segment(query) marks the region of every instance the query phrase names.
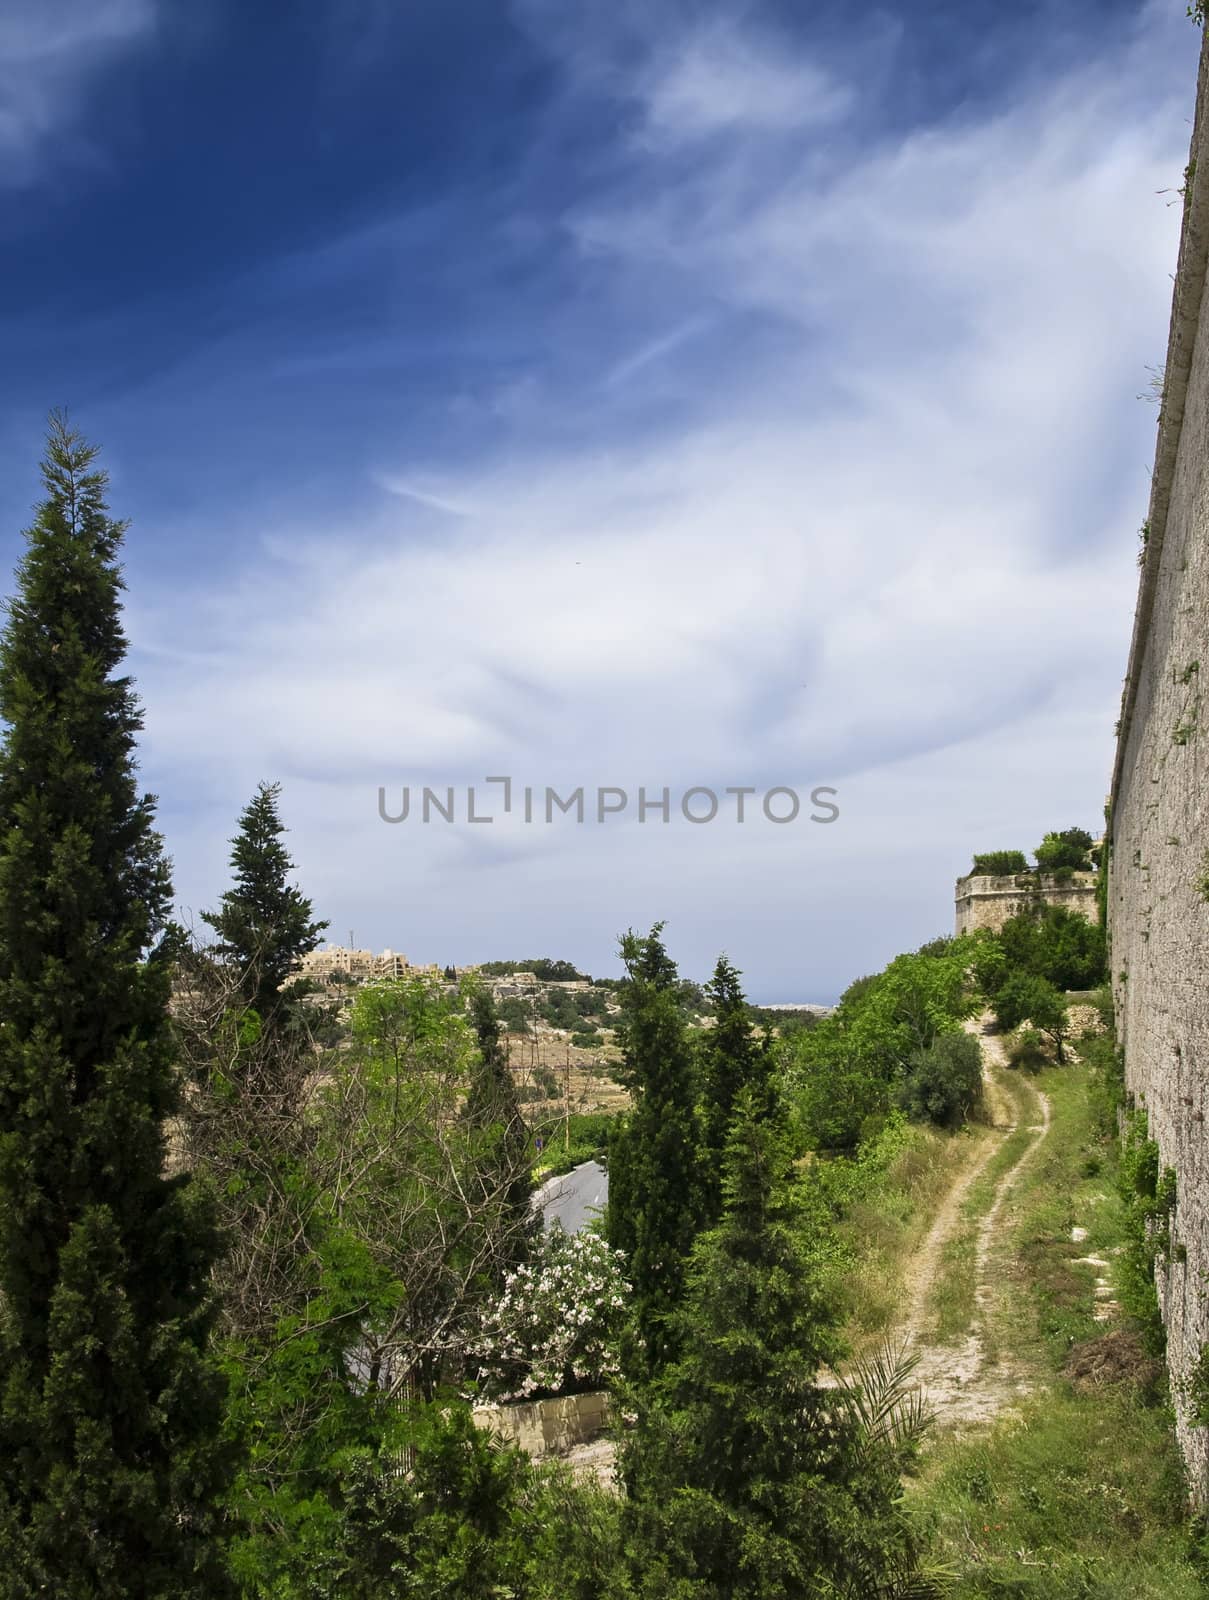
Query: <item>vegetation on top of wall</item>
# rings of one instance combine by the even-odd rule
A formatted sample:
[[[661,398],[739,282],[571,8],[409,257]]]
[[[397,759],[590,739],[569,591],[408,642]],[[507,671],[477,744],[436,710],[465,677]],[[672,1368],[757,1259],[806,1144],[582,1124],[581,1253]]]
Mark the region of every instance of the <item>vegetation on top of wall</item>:
[[[1048,832],[1034,852],[1036,865],[1031,868],[1024,852],[1017,850],[997,850],[974,855],[970,876],[1013,876],[1045,874],[1068,880],[1074,872],[1090,870],[1093,865],[1090,854],[1094,842],[1090,833],[1081,828],[1073,827],[1064,830]]]
[[[1081,828],[1073,827],[1062,831],[1047,833],[1034,852],[1038,870],[1044,873],[1053,873],[1064,870],[1081,871],[1090,869],[1090,852],[1094,842],[1090,833]]]
[[[1026,856],[1021,850],[999,850],[974,855],[971,875],[984,876],[1004,876],[1027,872],[1029,868]]]

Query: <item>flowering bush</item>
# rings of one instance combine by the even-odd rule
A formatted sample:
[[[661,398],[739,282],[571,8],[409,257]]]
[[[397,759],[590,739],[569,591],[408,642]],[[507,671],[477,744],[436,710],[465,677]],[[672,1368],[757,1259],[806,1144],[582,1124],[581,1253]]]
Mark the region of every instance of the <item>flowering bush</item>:
[[[598,1234],[586,1231],[570,1235],[557,1223],[540,1242],[531,1261],[508,1276],[500,1301],[486,1313],[471,1353],[478,1361],[478,1379],[482,1393],[493,1399],[516,1400],[583,1391],[604,1386],[618,1373],[616,1347],[631,1290],[622,1273],[624,1253],[612,1250]]]

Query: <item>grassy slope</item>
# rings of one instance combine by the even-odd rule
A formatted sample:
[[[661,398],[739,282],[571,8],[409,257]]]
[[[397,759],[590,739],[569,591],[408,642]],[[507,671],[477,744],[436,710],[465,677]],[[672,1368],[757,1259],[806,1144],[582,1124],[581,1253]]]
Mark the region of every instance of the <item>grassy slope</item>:
[[[971,1326],[975,1310],[977,1236],[981,1219],[991,1207],[999,1180],[1016,1165],[1034,1139],[1028,1127],[1035,1117],[1035,1105],[1026,1088],[1017,1084],[1013,1076],[1005,1079],[1005,1091],[1012,1101],[1017,1130],[1006,1138],[970,1188],[962,1208],[960,1226],[945,1246],[942,1269],[930,1299],[931,1326],[927,1334],[938,1343],[951,1343],[964,1335]],[[989,1355],[993,1353],[993,1328],[985,1330],[984,1343]]]
[[[901,1313],[901,1289],[904,1265],[920,1246],[961,1165],[972,1159],[979,1144],[989,1136],[987,1128],[976,1125],[960,1134],[950,1134],[919,1126],[891,1128],[868,1154],[862,1172],[853,1174],[852,1197],[846,1200],[844,1217],[837,1229],[842,1252],[835,1266],[833,1288],[851,1348],[859,1355],[877,1346]]]
[[[1184,1494],[1168,1415],[1136,1386],[1122,1385],[1081,1395],[1059,1374],[1071,1345],[1104,1333],[1093,1317],[1095,1268],[1077,1262],[1082,1255],[1109,1256],[1123,1240],[1121,1207],[1114,1188],[1115,1143],[1096,1128],[1089,1071],[1080,1066],[1047,1069],[1038,1080],[1053,1104],[1053,1128],[1036,1161],[1026,1169],[1005,1224],[1018,1230],[1004,1285],[997,1333],[1038,1375],[1038,1389],[1022,1409],[976,1435],[939,1437],[931,1446],[911,1498],[936,1550],[957,1572],[954,1597],[1015,1597],[1019,1600],[1185,1600],[1205,1593],[1181,1510]],[[1075,1246],[1069,1236],[1074,1225],[1088,1229],[1087,1240]]]

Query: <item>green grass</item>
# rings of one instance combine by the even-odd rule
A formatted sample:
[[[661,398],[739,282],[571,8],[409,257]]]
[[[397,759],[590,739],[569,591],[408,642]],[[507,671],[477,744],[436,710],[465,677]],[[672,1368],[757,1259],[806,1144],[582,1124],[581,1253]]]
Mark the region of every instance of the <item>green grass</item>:
[[[1094,1319],[1096,1268],[1079,1260],[1090,1255],[1113,1260],[1125,1240],[1123,1208],[1114,1182],[1119,1158],[1116,1139],[1105,1132],[1096,1099],[1096,1076],[1080,1065],[1046,1069],[1035,1081],[1051,1102],[1050,1133],[1024,1171],[1014,1199],[1018,1208],[1012,1264],[1005,1286],[1022,1315],[1012,1317],[1015,1353],[1031,1359],[1043,1372],[1061,1366],[1073,1344],[1105,1331]],[[1076,1226],[1086,1229],[1088,1238],[1075,1245],[1070,1234]]]
[[[959,1225],[944,1248],[940,1270],[929,1302],[930,1322],[927,1335],[938,1343],[951,1343],[969,1332],[974,1316],[977,1281],[977,1245],[980,1222],[992,1204],[998,1184],[1028,1150],[1036,1136],[1028,1130],[1038,1116],[1036,1100],[1016,1074],[1003,1073],[999,1079],[1013,1103],[1017,1128],[1003,1143],[970,1188],[961,1209]],[[993,1355],[993,1329],[985,1330],[984,1344],[988,1357]]]
[[[837,1231],[841,1249],[835,1267],[832,1287],[850,1343],[857,1354],[875,1345],[901,1316],[903,1272],[924,1237],[953,1180],[954,1162],[971,1157],[973,1142],[989,1135],[981,1126],[953,1134],[922,1125],[906,1125],[885,1136],[895,1141],[887,1159],[856,1179]]]
[[[1020,1408],[977,1434],[938,1436],[927,1451],[921,1476],[911,1487],[912,1504],[936,1556],[956,1569],[953,1600],[993,1597],[1004,1600],[1179,1600],[1204,1595],[1207,1571],[1183,1516],[1184,1489],[1169,1413],[1141,1379],[1081,1393],[1060,1374],[1072,1346],[1105,1333],[1094,1319],[1096,1268],[1077,1262],[1090,1254],[1113,1259],[1124,1238],[1122,1205],[1115,1192],[1116,1144],[1105,1132],[1096,1073],[1083,1066],[1046,1069],[1036,1081],[1052,1100],[1052,1131],[1022,1173],[1011,1202],[1014,1234],[1001,1254],[998,1325],[1014,1359],[1037,1373],[1037,1388]],[[1069,1235],[1075,1225],[1088,1229],[1088,1239],[1075,1245]]]
[[[1180,1468],[1166,1412],[1145,1406],[1128,1390],[1107,1390],[1090,1399],[1061,1386],[1030,1401],[1019,1416],[1001,1421],[987,1435],[964,1442],[945,1440],[934,1446],[913,1503],[935,1554],[958,1569],[952,1600],[1010,1596],[1022,1600],[1184,1600],[1205,1594],[1189,1534],[1180,1516],[1183,1495]]]

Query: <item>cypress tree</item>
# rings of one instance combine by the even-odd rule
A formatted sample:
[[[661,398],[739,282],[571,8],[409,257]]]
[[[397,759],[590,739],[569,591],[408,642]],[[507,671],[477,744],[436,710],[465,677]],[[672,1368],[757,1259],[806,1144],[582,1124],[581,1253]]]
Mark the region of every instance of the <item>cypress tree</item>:
[[[740,983],[741,975],[724,955],[720,957],[706,991],[714,1005],[714,1026],[701,1037],[703,1151],[706,1168],[703,1178],[707,1196],[709,1224],[717,1223],[722,1207],[722,1165],[736,1103],[744,1087],[751,1087],[764,1103],[770,1091],[771,1055],[768,1039],[757,1034]]]
[[[53,1595],[62,1600],[226,1594],[215,1506],[230,1464],[216,1442],[223,1390],[205,1350],[213,1314],[206,1283],[217,1240],[188,1177],[165,1178],[165,1121],[179,1102],[167,1014],[168,964],[146,955],[164,926],[171,887],[149,796],[138,794],[133,745],[142,720],[131,680],[119,672],[127,649],[120,618],[122,524],[109,519],[96,451],[54,414],[42,471],[47,496],[37,509],[0,642],[0,713],[7,727],[0,752],[0,1445],[0,1596]]]
[[[231,863],[236,882],[223,896],[218,912],[203,914],[203,920],[220,935],[214,952],[235,970],[241,994],[266,1028],[287,1020],[291,992],[290,977],[301,957],[315,948],[328,922],[314,920],[312,903],[288,879],[295,866],[280,837],[286,830],[278,813],[279,784],[261,783],[240,817],[238,833],[232,841]]]
[[[478,1046],[478,1060],[474,1066],[465,1109],[465,1119],[472,1133],[477,1180],[483,1193],[497,1211],[493,1275],[498,1281],[526,1258],[532,1229],[530,1135],[519,1105],[494,1003],[488,990],[476,988],[471,999],[471,1015]]]
[[[686,1260],[705,1216],[693,1056],[677,991],[677,971],[661,941],[662,924],[657,924],[646,938],[627,933],[620,946],[628,977],[621,989],[623,1080],[633,1096],[633,1107],[610,1149],[610,1192],[605,1224],[610,1245],[627,1253],[627,1273],[633,1286],[634,1339],[624,1358],[628,1370],[636,1379],[655,1373],[675,1357],[681,1335],[670,1319],[682,1299]]]
[[[906,1584],[914,1568],[915,1549],[899,1508],[899,1455],[876,1444],[846,1392],[818,1383],[818,1368],[839,1355],[833,1315],[810,1244],[827,1229],[823,1214],[794,1189],[790,1149],[780,1108],[748,1087],[738,1097],[725,1159],[723,1220],[718,1228],[701,1236],[693,1254],[685,1303],[675,1317],[683,1355],[638,1396],[639,1424],[624,1446],[627,1542],[639,1592],[646,1597],[693,1596],[695,1600],[805,1600],[824,1593],[868,1600],[880,1595],[930,1592]]]

